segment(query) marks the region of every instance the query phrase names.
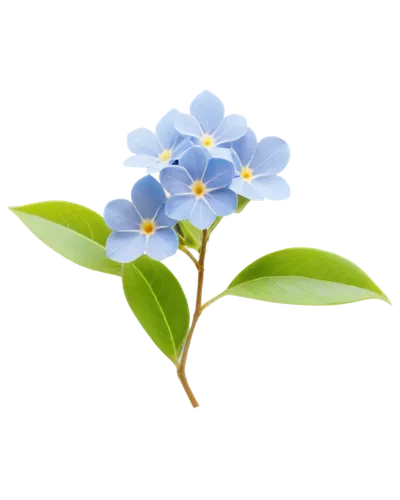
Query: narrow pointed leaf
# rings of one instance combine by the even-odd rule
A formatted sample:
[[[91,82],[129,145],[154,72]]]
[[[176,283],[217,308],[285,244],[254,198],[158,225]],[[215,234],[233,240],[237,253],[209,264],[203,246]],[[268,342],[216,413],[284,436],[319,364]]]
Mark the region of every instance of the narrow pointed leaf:
[[[291,248],[272,253],[257,260],[246,268],[234,279],[225,292],[220,296],[231,295],[271,302],[300,305],[329,305],[350,303],[368,299],[378,299],[391,303],[382,291],[359,267],[346,259],[332,253],[310,248]]]
[[[184,293],[178,281],[173,274],[165,265],[146,256],[143,256],[133,262],[123,266],[122,280],[125,295],[131,309],[146,332],[163,353],[175,363],[178,361],[184,340],[188,332],[190,319],[188,304]]]
[[[48,201],[10,208],[30,230],[36,236],[45,244],[64,257],[79,265],[93,270],[121,276],[121,265],[107,258],[105,252],[105,243],[110,232],[101,216],[95,212],[83,206],[63,201]]]

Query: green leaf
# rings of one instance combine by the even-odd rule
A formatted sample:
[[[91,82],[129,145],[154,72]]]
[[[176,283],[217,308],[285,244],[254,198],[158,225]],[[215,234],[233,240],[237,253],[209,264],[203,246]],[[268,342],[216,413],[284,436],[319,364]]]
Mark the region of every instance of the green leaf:
[[[238,195],[238,205],[236,210],[235,213],[241,213],[250,201],[250,200],[240,195]]]
[[[349,303],[369,299],[379,299],[390,303],[389,299],[371,279],[357,266],[351,262],[335,254],[311,248],[292,248],[271,253],[257,260],[242,271],[220,296],[231,295],[278,303],[301,305],[329,305]]]
[[[185,339],[188,332],[190,319],[188,304],[184,293],[179,283],[173,274],[165,265],[146,256],[143,256],[129,264],[123,265],[122,279],[125,296],[131,309],[142,326],[161,351],[175,363],[177,363]]]
[[[176,231],[180,237],[180,241],[182,245],[189,247],[187,248],[192,248],[198,251],[201,245],[202,237],[202,231],[194,226],[187,220],[184,220],[177,223],[175,227]]]
[[[77,264],[90,269],[121,276],[121,265],[108,259],[105,253],[105,243],[110,232],[101,216],[88,208],[73,203],[61,201],[49,201],[16,207],[10,207],[11,211],[20,218],[23,223],[43,242],[59,254]]]

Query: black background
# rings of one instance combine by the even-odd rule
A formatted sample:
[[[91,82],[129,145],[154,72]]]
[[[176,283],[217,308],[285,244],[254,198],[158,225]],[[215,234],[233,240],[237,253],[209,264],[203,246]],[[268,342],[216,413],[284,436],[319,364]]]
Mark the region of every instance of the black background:
[[[114,423],[123,419],[191,418],[191,413],[175,395],[175,386],[167,384],[167,363],[127,327],[128,315],[120,312],[119,290],[111,287],[111,281],[89,281],[84,273],[71,273],[71,265],[56,265],[55,257],[40,258],[38,250],[1,217],[3,277],[2,296],[3,363],[7,367],[4,382],[10,415],[16,419],[45,415],[55,421]],[[222,288],[224,272],[230,272],[241,256],[255,255],[256,248],[270,248],[273,240],[328,240],[330,248],[351,248],[395,296],[400,294],[394,239],[395,196],[387,196],[388,180],[379,169],[368,146],[368,131],[349,107],[345,113],[314,83],[306,94],[302,86],[260,85],[259,74],[252,78],[208,76],[209,87],[222,87],[244,111],[256,111],[257,127],[288,126],[290,135],[297,137],[297,167],[288,173],[296,176],[297,196],[296,209],[259,210],[250,208],[248,217],[237,217],[216,237],[217,253],[209,259],[209,285]],[[275,314],[263,312],[263,305],[220,305],[201,324],[201,352],[193,355],[193,382],[201,384],[201,399],[209,401],[209,408],[202,409],[200,417],[218,419],[263,414],[264,409],[284,405],[295,413],[313,405],[327,412],[331,401],[338,401],[341,408],[357,405],[360,398],[378,398],[384,389],[375,380],[390,378],[391,363],[387,363],[397,315],[383,313],[383,305],[361,305],[362,314]],[[120,129],[128,126],[128,119],[150,119],[161,103],[179,103],[205,77],[193,70],[193,76],[159,83],[155,89],[149,81],[122,79],[111,89],[97,86],[89,77],[44,95],[31,106],[35,123],[30,138],[21,133],[22,160],[15,162],[1,188],[0,200],[32,199],[32,192],[79,191],[81,199],[104,199],[104,192],[127,191],[127,178],[119,175]],[[192,287],[190,266],[179,256],[177,270],[185,270],[185,286]]]

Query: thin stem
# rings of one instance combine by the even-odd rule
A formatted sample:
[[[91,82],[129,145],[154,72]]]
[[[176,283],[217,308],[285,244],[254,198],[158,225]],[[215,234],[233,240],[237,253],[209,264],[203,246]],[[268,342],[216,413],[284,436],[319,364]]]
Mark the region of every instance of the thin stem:
[[[202,241],[200,249],[198,265],[198,280],[195,310],[193,316],[191,325],[182,351],[180,362],[177,367],[177,374],[186,392],[186,393],[194,408],[198,407],[199,405],[187,381],[185,370],[190,345],[195,327],[202,311],[202,305],[201,307],[204,276],[204,266],[207,242],[208,237],[207,230],[203,230],[202,237]]]
[[[223,293],[221,293],[208,301],[202,305],[201,309],[201,313],[202,312],[208,307],[223,296]]]
[[[179,368],[179,363],[171,363],[175,370],[176,376],[182,388],[191,407],[197,410],[200,408],[199,400],[198,400],[196,395],[190,383],[189,378],[187,375],[180,373]]]
[[[194,395],[188,383],[185,373],[180,373],[179,369],[178,368],[177,374],[180,381],[191,403],[193,407],[194,408],[198,408],[199,404]]]
[[[188,249],[188,248],[182,245],[179,245],[179,250],[180,250],[190,258],[195,265],[198,270],[199,264],[199,262],[198,261]]]

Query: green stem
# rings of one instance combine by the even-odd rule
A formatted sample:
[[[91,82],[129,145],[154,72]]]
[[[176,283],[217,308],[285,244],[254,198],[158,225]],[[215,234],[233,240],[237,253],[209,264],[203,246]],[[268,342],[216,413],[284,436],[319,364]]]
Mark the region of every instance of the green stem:
[[[224,296],[223,293],[221,293],[208,301],[202,305],[201,309],[201,313],[202,312],[208,307],[216,301]]]
[[[199,259],[197,267],[198,269],[198,280],[195,310],[193,316],[192,321],[182,352],[181,359],[177,366],[177,375],[191,403],[194,408],[198,407],[199,405],[188,383],[185,371],[189,348],[195,328],[202,311],[202,296],[204,277],[204,266],[208,236],[207,230],[203,230],[202,237],[202,241],[199,254]]]
[[[188,249],[186,246],[180,245],[179,246],[179,250],[180,250],[190,258],[195,265],[198,270],[199,267],[199,263],[198,261]]]

